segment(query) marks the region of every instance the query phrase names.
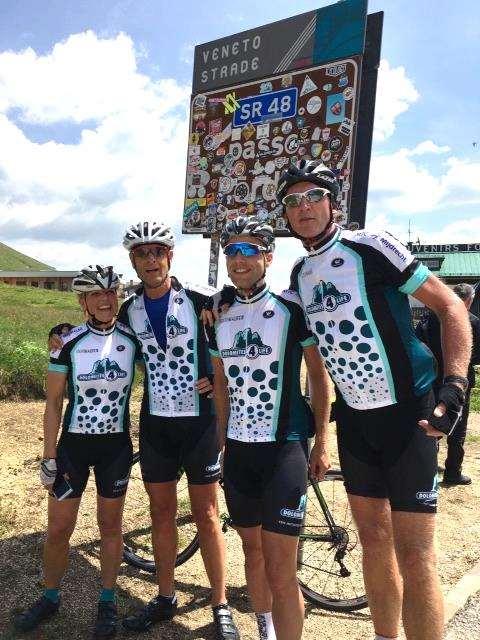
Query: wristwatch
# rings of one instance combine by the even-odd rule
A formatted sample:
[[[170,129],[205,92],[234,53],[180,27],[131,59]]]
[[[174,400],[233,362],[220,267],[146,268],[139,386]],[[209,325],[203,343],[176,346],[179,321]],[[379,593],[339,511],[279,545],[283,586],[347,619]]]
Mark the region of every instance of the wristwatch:
[[[455,383],[461,385],[464,391],[466,391],[469,385],[469,382],[467,378],[461,376],[453,375],[449,375],[444,378],[443,381],[444,384],[451,383]]]

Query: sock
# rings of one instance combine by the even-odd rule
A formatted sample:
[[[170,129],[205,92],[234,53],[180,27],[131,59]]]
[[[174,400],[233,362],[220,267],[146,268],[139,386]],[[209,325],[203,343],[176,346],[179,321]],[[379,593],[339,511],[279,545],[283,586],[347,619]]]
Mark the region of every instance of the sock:
[[[158,595],[158,599],[163,601],[166,603],[174,605],[177,601],[176,594],[174,593],[171,595],[166,596],[161,594]]]
[[[115,592],[113,588],[109,589],[110,588],[102,588],[100,595],[99,602],[110,602],[114,603],[115,601]]]
[[[256,613],[257,622],[260,640],[276,640],[276,636],[273,623],[272,616],[272,612],[266,612],[264,613]]]
[[[386,637],[376,634],[375,636],[375,640],[398,640],[398,636],[393,637]]]
[[[55,603],[59,602],[60,599],[59,590],[58,588],[50,589],[46,588],[43,595],[48,599],[53,602]]]

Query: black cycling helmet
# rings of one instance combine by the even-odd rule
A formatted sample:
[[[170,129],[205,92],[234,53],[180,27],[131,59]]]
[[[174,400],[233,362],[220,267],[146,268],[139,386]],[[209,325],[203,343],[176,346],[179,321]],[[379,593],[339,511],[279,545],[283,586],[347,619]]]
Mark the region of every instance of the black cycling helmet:
[[[271,226],[261,221],[256,216],[239,216],[227,223],[221,233],[220,239],[220,243],[223,249],[231,238],[237,236],[252,236],[261,240],[268,252],[273,252],[275,247],[275,239],[273,230]]]
[[[331,198],[335,201],[338,197],[340,186],[332,170],[319,161],[303,159],[296,165],[291,165],[282,175],[279,180],[277,187],[277,198],[280,203],[290,187],[295,184],[301,182],[310,182],[328,190],[331,194]]]

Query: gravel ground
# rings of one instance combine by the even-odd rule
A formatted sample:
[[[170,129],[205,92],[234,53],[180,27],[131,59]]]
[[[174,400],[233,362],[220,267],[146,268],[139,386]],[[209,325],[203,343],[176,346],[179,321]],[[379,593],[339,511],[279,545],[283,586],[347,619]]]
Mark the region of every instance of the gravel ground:
[[[470,597],[463,609],[456,614],[447,627],[445,636],[445,640],[474,640],[480,638],[480,590],[475,596]]]

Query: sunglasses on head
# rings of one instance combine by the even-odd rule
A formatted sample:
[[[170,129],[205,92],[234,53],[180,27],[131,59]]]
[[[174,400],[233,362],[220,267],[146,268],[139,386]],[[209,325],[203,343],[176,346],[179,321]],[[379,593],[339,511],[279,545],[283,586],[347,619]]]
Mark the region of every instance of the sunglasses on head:
[[[265,247],[245,242],[238,242],[236,243],[232,243],[226,246],[223,251],[226,256],[229,257],[235,256],[238,253],[245,257],[249,257],[258,255],[262,252],[266,251]]]
[[[317,187],[301,193],[300,192],[296,192],[288,194],[282,199],[282,203],[283,203],[285,207],[290,208],[299,207],[303,198],[309,203],[314,203],[319,202],[325,198],[326,196],[330,194],[329,190],[319,187]]]
[[[136,247],[133,251],[134,256],[142,259],[146,259],[150,255],[155,258],[161,257],[167,254],[170,249],[164,245],[157,245],[150,248],[140,247]]]

